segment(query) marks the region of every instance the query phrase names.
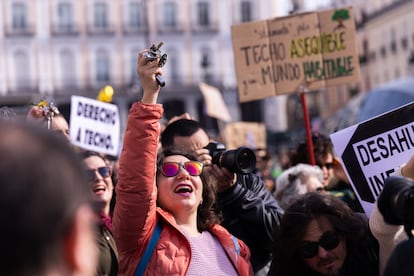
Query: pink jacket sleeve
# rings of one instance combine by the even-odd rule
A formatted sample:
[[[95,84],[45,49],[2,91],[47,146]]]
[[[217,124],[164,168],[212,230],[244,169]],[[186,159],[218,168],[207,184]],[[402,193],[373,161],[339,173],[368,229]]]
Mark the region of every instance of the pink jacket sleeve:
[[[125,272],[128,266],[136,267],[138,263],[138,257],[142,255],[155,226],[156,216],[156,206],[157,192],[155,182],[157,150],[160,131],[160,126],[159,121],[163,112],[162,106],[158,104],[143,104],[138,102],[133,105],[129,112],[127,125],[124,138],[123,148],[120,156],[119,173],[119,179],[116,188],[116,203],[113,218],[113,231],[119,254],[119,261],[120,273]]]

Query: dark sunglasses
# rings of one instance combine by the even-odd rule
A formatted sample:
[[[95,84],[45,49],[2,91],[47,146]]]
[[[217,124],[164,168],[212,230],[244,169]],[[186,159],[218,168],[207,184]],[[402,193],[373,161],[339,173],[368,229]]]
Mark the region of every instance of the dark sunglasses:
[[[337,247],[339,244],[340,239],[338,233],[334,232],[325,232],[322,236],[318,242],[313,242],[307,241],[305,244],[298,248],[298,252],[302,258],[312,258],[316,256],[318,254],[319,250],[319,246],[325,249],[326,250],[331,250]]]
[[[334,164],[332,163],[326,163],[324,164],[318,164],[319,167],[323,169],[323,167],[326,167],[327,170],[329,170],[333,168]]]
[[[315,189],[316,192],[321,193],[327,191],[326,187],[319,187]]]
[[[88,181],[94,181],[96,177],[96,171],[98,172],[100,176],[104,178],[112,176],[111,175],[111,169],[109,166],[105,166],[103,167],[98,167],[97,169],[93,170],[86,170],[86,176]]]
[[[191,176],[198,176],[202,173],[203,165],[201,162],[193,161],[189,161],[187,162],[167,162],[162,164],[159,168],[162,174],[166,177],[172,177],[176,176],[179,172],[181,167],[185,169]]]

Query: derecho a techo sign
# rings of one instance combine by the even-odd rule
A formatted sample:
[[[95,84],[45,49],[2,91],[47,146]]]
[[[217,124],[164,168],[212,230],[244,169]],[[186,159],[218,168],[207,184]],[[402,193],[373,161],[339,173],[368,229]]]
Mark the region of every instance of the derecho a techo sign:
[[[120,140],[120,121],[118,109],[117,105],[102,102],[97,100],[79,96],[71,96],[70,134],[72,143],[77,146],[84,149],[107,154],[114,156],[118,155]]]
[[[333,143],[336,154],[340,157],[345,168],[349,179],[358,197],[365,212],[369,215],[376,200],[382,190],[385,179],[393,173],[397,167],[407,162],[414,153],[414,102],[376,117],[372,119],[331,134],[330,136]]]
[[[346,83],[351,83],[359,80],[360,74],[353,13],[351,7],[315,12],[303,13],[290,16],[233,25],[231,30],[240,102],[255,100],[277,95],[297,92],[300,87],[305,85],[310,90],[323,88],[328,86]]]

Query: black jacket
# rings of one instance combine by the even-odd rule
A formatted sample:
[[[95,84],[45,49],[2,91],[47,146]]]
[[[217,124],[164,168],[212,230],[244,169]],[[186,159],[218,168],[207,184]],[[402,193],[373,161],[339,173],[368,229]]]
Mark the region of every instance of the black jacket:
[[[279,226],[283,211],[278,205],[272,194],[265,187],[262,179],[254,173],[249,174],[238,174],[236,184],[228,190],[218,194],[217,201],[218,209],[222,212],[224,220],[222,224],[228,231],[238,238],[242,240],[249,246],[251,253],[251,261],[255,273],[271,260],[271,256],[273,240],[273,228]]]
[[[393,251],[387,263],[383,276],[392,276],[396,275],[401,276],[410,276],[414,275],[414,265],[413,261],[414,247],[414,238],[407,239],[409,240],[404,241],[397,245],[397,246]]]

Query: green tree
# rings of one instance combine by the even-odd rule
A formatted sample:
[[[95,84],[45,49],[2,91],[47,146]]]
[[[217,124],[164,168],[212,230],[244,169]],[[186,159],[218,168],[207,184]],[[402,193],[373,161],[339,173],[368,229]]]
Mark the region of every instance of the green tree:
[[[341,10],[336,10],[331,19],[334,21],[337,21],[338,23],[337,27],[334,29],[345,28],[344,24],[343,26],[343,21],[346,20],[350,19],[350,15],[348,10],[344,9],[340,9]]]

